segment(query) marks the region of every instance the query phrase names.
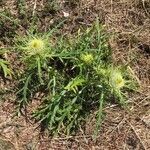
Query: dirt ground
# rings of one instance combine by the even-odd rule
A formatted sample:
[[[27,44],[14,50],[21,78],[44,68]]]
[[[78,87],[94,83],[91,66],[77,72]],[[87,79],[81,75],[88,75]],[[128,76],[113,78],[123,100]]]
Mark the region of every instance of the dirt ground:
[[[92,140],[94,118],[94,114],[90,116],[85,126],[85,131],[81,130],[77,134],[77,135],[66,137],[65,136],[54,138],[49,137],[47,132],[41,134],[38,123],[34,123],[30,116],[31,109],[33,109],[36,104],[36,100],[32,102],[29,107],[26,116],[13,117],[15,108],[14,102],[15,96],[8,93],[6,97],[0,97],[3,101],[0,101],[0,137],[10,142],[14,145],[16,150],[75,150],[79,149],[94,150],[150,150],[150,66],[150,0],[75,0],[57,0],[57,6],[53,6],[51,10],[47,9],[48,2],[44,0],[26,0],[25,8],[26,8],[29,18],[21,17],[18,13],[17,0],[7,0],[3,2],[0,1],[0,11],[8,8],[14,18],[19,18],[21,21],[22,28],[17,29],[12,27],[8,22],[5,26],[5,29],[0,28],[0,34],[1,38],[0,45],[1,47],[5,46],[9,47],[7,43],[11,44],[8,37],[10,32],[15,33],[24,32],[28,25],[28,20],[36,14],[39,18],[37,23],[41,30],[41,31],[45,31],[63,18],[67,20],[62,30],[62,34],[72,34],[82,26],[90,26],[97,16],[100,18],[100,22],[105,25],[107,30],[111,35],[109,43],[113,51],[113,59],[118,64],[129,64],[134,76],[140,84],[139,92],[133,94],[131,93],[128,100],[131,108],[129,112],[112,103],[107,105],[104,111],[106,116],[101,127],[96,141]],[[10,79],[6,80],[0,79],[0,88],[5,89],[11,89],[14,83]],[[17,67],[15,63],[13,68]]]

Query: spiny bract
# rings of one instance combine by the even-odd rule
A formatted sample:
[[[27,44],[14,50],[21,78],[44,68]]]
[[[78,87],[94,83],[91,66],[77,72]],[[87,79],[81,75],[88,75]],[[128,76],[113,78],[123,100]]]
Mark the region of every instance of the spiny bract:
[[[125,83],[125,81],[121,73],[122,72],[120,72],[116,70],[115,70],[111,72],[110,75],[110,82],[111,86],[115,89],[119,89],[123,87],[124,87]]]
[[[87,64],[91,64],[93,62],[94,58],[92,54],[82,54],[81,56],[81,60]]]
[[[39,50],[44,48],[44,44],[43,40],[39,39],[32,39],[29,43],[29,48],[36,50]]]

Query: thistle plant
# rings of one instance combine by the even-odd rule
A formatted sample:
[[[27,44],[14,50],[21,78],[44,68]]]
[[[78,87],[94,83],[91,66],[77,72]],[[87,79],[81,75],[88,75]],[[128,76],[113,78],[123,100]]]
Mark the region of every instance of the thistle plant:
[[[16,39],[16,50],[20,52],[21,54],[21,60],[23,60],[25,67],[26,68],[24,72],[21,76],[20,84],[19,85],[19,89],[17,93],[20,99],[21,99],[19,103],[20,103],[21,106],[25,104],[27,104],[28,98],[35,93],[43,84],[44,86],[45,75],[47,78],[48,74],[47,75],[49,69],[47,65],[47,59],[51,57],[51,45],[47,44],[49,43],[49,35],[47,34],[41,35],[33,34],[33,32],[29,32],[23,37],[21,39],[19,35]],[[45,72],[46,69],[46,74]]]
[[[121,69],[116,68],[112,67],[111,69],[110,67],[109,76],[109,83],[111,91],[111,92],[119,101],[122,106],[126,106],[126,103],[123,92],[122,91],[123,88],[125,88],[127,80],[126,82],[126,80],[124,76],[123,75],[123,71],[122,73]]]
[[[115,67],[112,63],[111,65],[104,68],[99,66],[96,69],[95,67],[96,74],[98,74],[99,78],[100,76],[102,80],[105,87],[107,87],[107,89],[106,91],[108,96],[114,96],[117,101],[118,101],[120,105],[126,108],[127,108],[127,100],[126,102],[127,96],[125,94],[125,90],[129,90],[136,91],[138,86],[136,81],[132,78],[126,66],[119,66]]]
[[[128,82],[118,67],[113,67],[111,59],[111,50],[108,45],[108,36],[97,20],[93,26],[83,31],[79,30],[74,38],[62,37],[58,37],[54,41],[52,32],[41,34],[32,34],[28,33],[23,39],[17,41],[17,51],[20,52],[25,65],[26,69],[20,77],[20,83],[18,87],[18,94],[19,108],[25,106],[33,99],[35,94],[41,92],[45,94],[41,100],[41,104],[37,110],[33,112],[33,117],[48,129],[52,135],[60,134],[62,133],[69,134],[75,131],[79,125],[83,124],[85,119],[89,115],[92,108],[97,110],[96,134],[102,121],[103,106],[113,94],[117,100],[118,99],[120,103],[124,105],[125,102],[123,89],[126,87]]]

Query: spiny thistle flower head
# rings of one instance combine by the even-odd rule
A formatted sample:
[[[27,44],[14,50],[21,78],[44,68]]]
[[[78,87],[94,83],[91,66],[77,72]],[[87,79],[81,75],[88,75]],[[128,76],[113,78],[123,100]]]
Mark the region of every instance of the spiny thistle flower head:
[[[92,63],[94,59],[93,55],[89,53],[90,54],[86,53],[88,54],[82,54],[81,56],[81,60],[87,64],[91,64]]]
[[[110,82],[111,86],[115,89],[122,89],[120,88],[124,87],[125,83],[125,81],[120,71],[116,70],[113,70],[110,74]]]
[[[34,39],[30,40],[29,44],[29,48],[32,49],[36,50],[40,50],[44,48],[44,41],[41,39]]]

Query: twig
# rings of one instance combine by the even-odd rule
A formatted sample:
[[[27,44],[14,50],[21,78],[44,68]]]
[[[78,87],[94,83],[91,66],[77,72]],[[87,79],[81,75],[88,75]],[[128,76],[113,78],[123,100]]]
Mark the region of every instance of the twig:
[[[37,0],[35,0],[33,10],[32,16],[36,15],[35,14],[35,12],[37,4]]]
[[[145,4],[145,0],[142,0],[143,7],[145,11],[145,13],[149,16],[150,15],[146,8]]]
[[[84,133],[84,132],[81,127],[80,125],[80,130],[82,133],[84,139],[86,143],[87,145],[88,143],[88,141],[85,134]]]
[[[111,14],[113,11],[113,0],[111,0]]]
[[[81,135],[83,136],[73,136],[61,137],[63,138],[59,137],[61,138],[57,137],[56,137],[52,139],[50,139],[55,141],[56,140],[60,140],[58,141],[63,140],[75,139],[86,138],[92,138],[94,136],[92,135],[83,135],[85,136]],[[49,140],[42,140],[42,142],[46,142],[51,141]]]

